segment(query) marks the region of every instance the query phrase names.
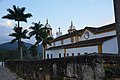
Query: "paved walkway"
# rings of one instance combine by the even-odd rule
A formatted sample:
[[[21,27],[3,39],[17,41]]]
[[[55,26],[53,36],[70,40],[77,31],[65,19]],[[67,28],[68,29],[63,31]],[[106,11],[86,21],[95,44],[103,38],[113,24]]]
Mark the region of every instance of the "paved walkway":
[[[0,80],[23,80],[23,79],[18,77],[15,73],[12,72],[7,68],[3,66],[0,66]]]

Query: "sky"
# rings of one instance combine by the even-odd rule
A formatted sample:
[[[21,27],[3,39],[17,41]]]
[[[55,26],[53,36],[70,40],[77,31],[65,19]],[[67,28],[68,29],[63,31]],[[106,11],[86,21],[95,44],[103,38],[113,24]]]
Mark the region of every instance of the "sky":
[[[25,13],[30,13],[34,16],[26,20],[28,21],[27,23],[23,22],[20,23],[21,26],[25,28],[23,29],[29,29],[30,26],[32,26],[32,22],[39,22],[39,21],[43,24],[47,23],[46,22],[46,19],[48,19],[48,21],[52,28],[52,32],[55,38],[56,32],[57,32],[59,27],[61,28],[62,34],[66,34],[68,33],[67,31],[69,28],[72,20],[75,27],[77,30],[85,28],[86,26],[93,27],[99,27],[105,25],[110,24],[114,22],[115,22],[114,17],[114,13],[113,0],[0,0],[0,44],[11,41],[13,38],[9,36],[8,35],[14,31],[12,30],[15,24],[17,24],[17,22],[6,19],[2,19],[2,15],[3,16],[7,14],[8,14],[7,9],[10,8],[12,9],[13,5],[15,5],[21,7],[26,7]],[[34,38],[29,39],[31,40],[25,40],[25,42],[28,42],[34,44],[35,41]]]

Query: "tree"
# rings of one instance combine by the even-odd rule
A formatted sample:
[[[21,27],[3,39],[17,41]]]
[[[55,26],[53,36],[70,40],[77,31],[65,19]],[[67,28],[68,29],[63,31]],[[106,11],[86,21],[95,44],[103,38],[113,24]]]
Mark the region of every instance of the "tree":
[[[9,9],[6,10],[9,12],[9,13],[1,18],[6,19],[14,20],[18,22],[18,28],[20,28],[20,23],[19,25],[20,21],[27,22],[27,18],[33,17],[32,16],[30,13],[24,14],[26,8],[24,7],[20,8],[15,6],[14,4],[13,6],[13,10],[9,8]],[[21,61],[22,59],[22,52],[21,48],[22,50],[21,45],[21,38],[19,38],[18,41],[18,46],[19,52],[21,55]],[[18,34],[19,32],[19,36],[21,36],[20,32],[21,33],[19,30]]]
[[[31,39],[26,35],[28,31],[25,29],[26,30],[22,30],[22,27],[17,27],[15,26],[13,30],[14,30],[14,33],[8,35],[16,38],[12,40],[11,43],[13,43],[22,39]],[[22,45],[25,43],[21,43],[21,49],[20,49],[22,53],[23,49],[22,51]],[[21,54],[21,60],[23,58],[23,54]],[[20,33],[19,34],[19,32],[20,32]]]
[[[39,45],[37,44],[41,43],[43,47],[43,59],[47,58],[46,57],[45,54],[46,56],[46,51],[45,53],[47,45],[47,44],[50,45],[51,45],[50,41],[53,40],[53,37],[49,36],[49,30],[47,28],[43,27],[42,28],[43,24],[40,24],[40,22],[37,23],[34,23],[35,26],[33,27],[29,27],[33,30],[29,33],[31,35],[29,36],[35,35],[36,40],[37,40],[35,44],[35,45]]]
[[[29,49],[29,53],[35,58],[37,54],[37,46],[36,45],[32,45]]]
[[[47,45],[50,45],[51,47],[51,45],[50,41],[54,39],[53,38],[51,35],[50,37],[48,33],[49,31],[45,28],[43,28],[41,34],[40,32],[40,36],[42,40],[41,43],[42,41],[43,51],[43,59],[46,59],[46,51]]]
[[[39,59],[39,54],[38,50],[39,44],[42,40],[39,34],[41,31],[41,27],[42,29],[43,24],[40,23],[40,21],[37,23],[31,23],[35,26],[31,26],[30,29],[33,30],[29,33],[30,37],[35,36],[36,42],[34,46],[36,45],[37,45],[37,49],[38,61]],[[36,47],[34,47],[34,48],[35,48]]]

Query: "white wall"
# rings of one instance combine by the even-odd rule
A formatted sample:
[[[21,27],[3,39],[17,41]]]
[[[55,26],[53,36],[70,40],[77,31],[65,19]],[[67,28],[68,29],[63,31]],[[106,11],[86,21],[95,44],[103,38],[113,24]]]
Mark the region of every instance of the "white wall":
[[[91,39],[100,38],[108,36],[116,35],[116,31],[115,30],[108,32],[98,34],[94,34],[89,31],[90,30],[84,30],[89,32],[89,39],[87,40]],[[80,41],[86,40],[84,37],[84,32],[80,38]]]
[[[71,57],[73,52],[75,56],[77,56],[79,52],[81,54],[87,53],[91,53],[95,52],[98,53],[98,46],[88,46],[90,47],[86,47],[74,48],[66,49],[66,54],[69,53],[69,57],[70,55]]]
[[[86,31],[89,32],[89,36],[88,40],[91,39],[93,39],[95,35],[88,30],[85,30],[83,34],[82,35],[79,40],[82,41],[87,40],[84,38],[84,34]]]
[[[51,58],[51,53],[54,59],[55,58],[59,58],[59,54],[61,54],[61,57],[64,57],[64,49],[61,49],[57,50],[52,50],[46,51],[46,57],[47,59],[47,54],[49,54],[49,58]]]
[[[55,42],[56,46],[61,46],[61,41],[62,40],[58,41]]]
[[[71,44],[71,39],[69,38],[63,40],[64,45],[67,44]]]
[[[96,33],[95,38],[98,38],[108,36],[116,35],[116,31],[115,30],[113,31],[107,32],[105,33],[97,34]]]
[[[75,57],[76,55],[77,57],[78,53],[82,54],[87,53],[91,53],[95,52],[98,53],[98,46],[90,46],[88,47],[74,48],[66,49],[66,54],[69,53],[69,57],[70,55],[71,57],[73,52]],[[52,50],[46,51],[46,57],[47,59],[47,54],[49,54],[49,58],[51,58],[51,53],[53,56],[53,58],[59,58],[59,54],[61,54],[61,57],[64,57],[64,49],[61,49],[57,50]]]
[[[103,53],[107,53],[118,54],[118,50],[117,37],[113,38],[103,43],[102,47],[103,49]]]
[[[86,31],[90,32],[89,33],[89,39],[87,40],[92,39],[99,38],[103,37],[108,36],[116,35],[116,31],[115,30],[113,31],[102,33],[98,34],[94,34],[88,30],[87,30],[86,29],[80,38],[79,36],[79,41],[83,41],[87,39],[84,38],[84,34]],[[73,43],[71,42],[71,38],[68,38],[63,40],[64,45]],[[60,41],[56,41],[55,44],[55,46],[61,46],[62,44],[61,43],[61,39]],[[53,47],[53,43],[52,42],[52,46],[48,46],[48,48],[51,47]],[[74,43],[75,41],[75,37],[77,36],[74,36]]]

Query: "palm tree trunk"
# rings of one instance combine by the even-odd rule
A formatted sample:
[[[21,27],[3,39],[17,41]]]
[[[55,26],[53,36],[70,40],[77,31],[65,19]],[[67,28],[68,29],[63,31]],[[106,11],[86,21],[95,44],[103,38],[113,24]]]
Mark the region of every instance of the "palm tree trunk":
[[[21,40],[20,38],[20,45],[21,43],[20,47],[21,59],[22,61],[23,59],[23,52]]]
[[[114,7],[115,15],[116,27],[116,31],[118,43],[118,54],[120,54],[120,0],[113,0],[114,2]]]
[[[46,59],[46,49],[45,48],[47,47],[43,46],[43,59]]]
[[[18,50],[20,55],[21,61],[23,58],[22,48],[21,39],[21,30],[19,30],[19,34],[18,45]],[[20,25],[18,20],[18,28],[20,28]]]
[[[39,43],[37,46],[37,55],[39,61]]]

